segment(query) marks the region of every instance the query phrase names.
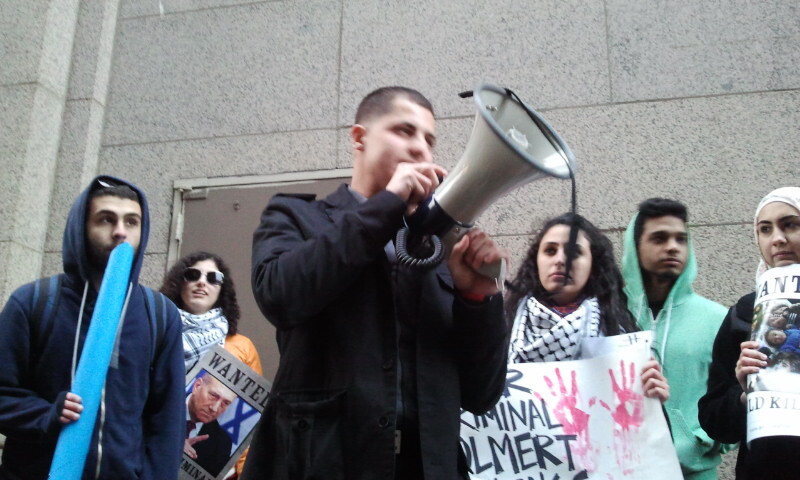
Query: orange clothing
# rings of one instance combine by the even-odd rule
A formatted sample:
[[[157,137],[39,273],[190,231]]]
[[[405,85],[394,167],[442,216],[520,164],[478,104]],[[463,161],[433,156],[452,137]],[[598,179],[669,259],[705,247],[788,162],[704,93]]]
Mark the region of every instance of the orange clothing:
[[[228,335],[225,340],[224,349],[231,353],[237,358],[248,366],[260,375],[263,375],[263,372],[259,356],[255,346],[249,338],[239,333],[234,335]],[[249,446],[236,463],[235,468],[238,477],[241,475],[243,467],[249,448]]]
[[[224,348],[260,375],[263,375],[263,372],[259,356],[255,346],[249,338],[239,333],[234,335],[228,335],[225,340]]]

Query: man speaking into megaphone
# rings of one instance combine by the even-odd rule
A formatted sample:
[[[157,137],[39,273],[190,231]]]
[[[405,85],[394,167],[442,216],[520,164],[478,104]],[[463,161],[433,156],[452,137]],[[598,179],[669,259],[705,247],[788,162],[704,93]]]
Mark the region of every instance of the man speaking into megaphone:
[[[252,284],[257,303],[269,321],[275,325],[281,354],[279,369],[243,472],[243,479],[312,478],[384,479],[467,478],[466,464],[458,442],[460,408],[479,414],[494,406],[505,382],[508,329],[502,318],[502,300],[496,281],[477,272],[481,265],[509,258],[485,232],[473,228],[453,246],[446,261],[426,270],[413,269],[398,262],[392,240],[404,223],[404,217],[431,195],[447,172],[433,162],[435,122],[431,103],[415,89],[388,87],[375,90],[361,101],[351,133],[354,160],[352,181],[323,200],[301,195],[278,195],[271,200],[254,235]]]

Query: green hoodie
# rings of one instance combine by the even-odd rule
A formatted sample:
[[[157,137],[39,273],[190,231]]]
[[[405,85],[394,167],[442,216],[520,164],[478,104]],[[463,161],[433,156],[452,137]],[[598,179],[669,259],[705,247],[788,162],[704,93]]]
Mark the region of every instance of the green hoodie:
[[[622,263],[622,274],[626,284],[624,289],[628,299],[628,306],[641,329],[654,331],[653,352],[662,365],[664,375],[670,386],[670,398],[664,405],[670,421],[674,443],[685,479],[698,480],[717,479],[716,467],[721,461],[720,454],[730,448],[712,440],[699,425],[697,400],[706,393],[708,372],[714,340],[727,311],[725,307],[695,293],[691,287],[698,271],[693,248],[690,240],[686,267],[673,286],[662,308],[654,321],[646,294],[634,239],[634,224],[638,214],[631,221],[625,233]]]

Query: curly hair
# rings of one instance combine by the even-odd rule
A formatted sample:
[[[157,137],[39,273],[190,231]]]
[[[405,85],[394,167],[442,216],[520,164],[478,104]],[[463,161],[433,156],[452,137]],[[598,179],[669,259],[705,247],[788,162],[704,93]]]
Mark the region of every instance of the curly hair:
[[[173,301],[178,308],[185,309],[181,296],[181,291],[184,284],[183,274],[186,269],[203,260],[212,260],[217,266],[224,277],[219,296],[214,308],[220,307],[228,323],[228,335],[235,335],[238,330],[238,321],[240,317],[240,309],[236,297],[235,286],[227,264],[218,255],[202,251],[198,251],[185,256],[176,262],[166,275],[159,291]]]
[[[507,284],[510,292],[505,303],[506,318],[513,323],[519,302],[529,294],[538,299],[549,299],[550,295],[541,284],[537,262],[537,258],[542,239],[551,228],[557,225],[575,226],[586,235],[589,241],[592,260],[590,276],[583,290],[583,294],[597,298],[601,313],[601,329],[606,336],[616,335],[623,331],[628,333],[639,330],[627,308],[627,297],[623,290],[623,279],[615,261],[612,243],[598,228],[582,216],[575,214],[567,213],[548,220],[532,241],[525,258],[513,281]]]

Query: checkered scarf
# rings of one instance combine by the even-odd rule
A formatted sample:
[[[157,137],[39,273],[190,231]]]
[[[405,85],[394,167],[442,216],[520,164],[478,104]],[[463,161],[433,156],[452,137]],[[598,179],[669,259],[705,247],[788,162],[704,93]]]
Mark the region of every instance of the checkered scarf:
[[[228,322],[222,313],[222,308],[214,308],[203,314],[197,315],[179,309],[182,321],[182,337],[186,372],[189,372],[204,354],[216,345],[223,345],[228,331]]]
[[[599,324],[600,316],[599,305],[596,298],[588,298],[573,312],[562,316],[530,296],[520,302],[514,323],[509,351],[509,363],[544,362],[576,359],[579,353],[581,340],[584,336],[599,337]]]

